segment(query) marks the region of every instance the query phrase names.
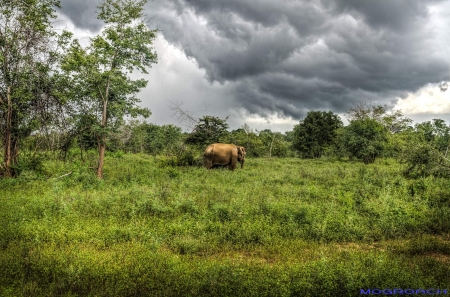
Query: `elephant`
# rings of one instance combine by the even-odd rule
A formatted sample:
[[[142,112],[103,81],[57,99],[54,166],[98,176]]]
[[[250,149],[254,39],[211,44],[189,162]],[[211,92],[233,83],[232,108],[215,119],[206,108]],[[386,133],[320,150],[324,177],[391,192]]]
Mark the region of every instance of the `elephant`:
[[[240,162],[242,170],[244,166],[245,157],[246,153],[244,146],[239,146],[232,144],[215,143],[210,145],[205,149],[204,154],[204,160],[206,168],[211,169],[213,166],[218,165],[222,166],[224,165],[228,166],[229,169],[234,171],[236,168],[237,162]]]

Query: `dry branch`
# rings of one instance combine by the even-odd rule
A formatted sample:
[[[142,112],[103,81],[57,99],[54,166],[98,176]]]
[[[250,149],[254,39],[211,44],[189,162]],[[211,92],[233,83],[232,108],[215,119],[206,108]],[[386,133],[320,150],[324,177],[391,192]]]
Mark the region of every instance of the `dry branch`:
[[[61,178],[72,174],[73,172],[72,170],[71,172],[67,173],[56,178],[56,179],[60,179]]]

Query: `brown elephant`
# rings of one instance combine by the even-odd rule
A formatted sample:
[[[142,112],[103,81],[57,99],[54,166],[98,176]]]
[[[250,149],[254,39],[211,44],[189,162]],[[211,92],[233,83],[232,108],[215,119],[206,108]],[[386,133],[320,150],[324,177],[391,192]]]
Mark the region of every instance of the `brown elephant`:
[[[205,149],[204,154],[204,160],[206,168],[211,169],[214,165],[227,166],[231,170],[236,169],[237,162],[240,162],[242,169],[244,166],[246,152],[244,147],[231,144],[215,143],[210,145]]]

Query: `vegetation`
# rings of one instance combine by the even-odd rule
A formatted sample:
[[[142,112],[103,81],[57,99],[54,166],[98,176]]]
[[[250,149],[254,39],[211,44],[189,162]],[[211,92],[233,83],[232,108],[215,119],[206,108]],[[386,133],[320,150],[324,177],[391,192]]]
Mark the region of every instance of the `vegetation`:
[[[0,132],[2,136],[3,156],[3,175],[10,177],[17,175],[16,167],[19,161],[19,151],[22,139],[30,135],[32,131],[37,130],[46,122],[53,121],[48,111],[56,104],[55,91],[55,76],[51,77],[50,73],[54,68],[58,54],[56,46],[57,34],[52,30],[51,19],[56,17],[53,7],[59,5],[59,0],[23,1],[5,0],[0,2]],[[67,36],[64,32],[61,36],[61,41]]]
[[[226,122],[226,118],[224,119],[212,116],[205,116],[199,119],[192,132],[186,139],[186,143],[189,143],[197,145],[206,146],[212,143],[219,142],[219,139],[225,135],[229,126]]]
[[[146,25],[141,19],[143,6],[147,1],[111,0],[105,0],[100,5],[98,18],[104,21],[106,25],[101,35],[92,38],[87,48],[82,48],[77,39],[73,41],[62,62],[62,67],[71,83],[71,90],[67,92],[72,104],[77,106],[70,109],[73,118],[87,118],[94,119],[91,128],[96,137],[99,155],[97,170],[97,177],[102,178],[107,135],[122,122],[125,115],[133,117],[141,115],[147,118],[150,114],[149,110],[137,106],[139,99],[134,95],[146,86],[147,82],[143,79],[131,80],[128,74],[137,69],[143,73],[148,73],[146,69],[156,62],[156,55],[152,50],[151,45],[156,36],[154,30],[149,30]]]
[[[3,227],[0,231],[0,295],[32,296],[201,296],[355,296],[363,288],[381,287],[446,288],[449,274],[450,188],[446,179],[432,177],[410,180],[402,177],[400,164],[387,158],[369,166],[356,162],[325,160],[278,159],[249,159],[246,170],[206,170],[200,167],[169,167],[164,159],[143,154],[107,154],[103,181],[76,162],[46,161],[43,176],[31,171],[24,171],[18,179],[0,179],[0,220]],[[86,157],[87,162],[96,163],[96,151],[89,151]]]
[[[332,145],[336,136],[336,130],[344,125],[339,117],[339,116],[331,112],[309,111],[305,119],[301,120],[299,124],[294,127],[293,133],[294,137],[293,146],[303,157],[310,158],[317,158],[322,156],[327,148]]]
[[[408,128],[411,124],[412,120],[403,116],[402,110],[395,110],[390,108],[386,105],[376,104],[370,102],[366,102],[362,101],[355,104],[347,110],[346,114],[346,118],[350,121],[369,119],[373,120],[379,123],[385,127],[388,132],[393,134],[401,132]]]
[[[444,121],[440,119],[435,119],[431,122],[426,122],[418,124],[407,133],[403,133],[404,143],[407,143],[409,147],[403,147],[402,154],[404,161],[407,165],[405,172],[406,175],[412,177],[422,177],[431,175],[445,177],[450,177],[450,161],[448,157],[448,152],[450,145],[450,127],[446,125]]]
[[[387,131],[383,125],[372,119],[366,118],[367,119],[353,120],[348,127],[347,126],[342,136],[342,141],[346,150],[350,156],[362,160],[366,164],[375,162],[376,157],[380,156],[385,148],[388,140],[387,135]]]

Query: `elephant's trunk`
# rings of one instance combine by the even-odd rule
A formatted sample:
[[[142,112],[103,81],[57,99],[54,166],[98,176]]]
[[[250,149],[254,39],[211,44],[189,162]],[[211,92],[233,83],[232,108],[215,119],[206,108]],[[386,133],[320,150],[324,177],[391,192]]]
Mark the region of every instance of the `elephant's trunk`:
[[[240,161],[241,165],[241,169],[245,168],[244,167],[244,163],[245,159],[243,157]]]

